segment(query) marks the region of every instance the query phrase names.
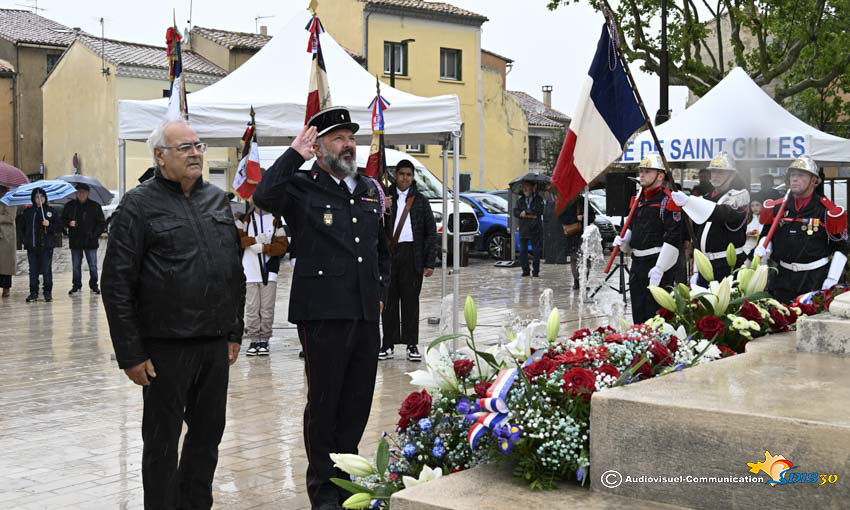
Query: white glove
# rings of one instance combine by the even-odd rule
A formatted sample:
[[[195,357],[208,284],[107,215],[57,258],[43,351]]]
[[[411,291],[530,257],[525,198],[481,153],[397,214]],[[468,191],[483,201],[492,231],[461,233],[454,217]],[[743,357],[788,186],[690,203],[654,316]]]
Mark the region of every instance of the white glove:
[[[831,288],[837,284],[838,283],[836,279],[829,277],[828,277],[824,280],[821,291],[822,290],[827,290]]]
[[[754,256],[757,256],[763,259],[770,256],[773,247],[772,242],[768,243],[767,247],[764,247],[763,242],[759,242],[753,253],[754,253]]]
[[[690,280],[690,284],[693,285],[697,285],[699,277],[699,273],[698,272],[694,272],[691,277]]]
[[[260,242],[250,246],[249,249],[255,254],[261,254],[263,250],[263,246]]]
[[[689,196],[683,192],[679,191],[673,191],[671,195],[674,202],[677,206],[682,207],[688,202]]]
[[[270,242],[270,238],[267,234],[263,233],[258,233],[255,237],[256,242],[260,244],[269,244]]]
[[[625,244],[627,245],[630,241],[632,235],[631,230],[627,230],[624,238],[619,235],[617,235],[614,240],[613,243],[614,246],[621,246]]]
[[[649,272],[649,285],[654,286],[659,285],[664,274],[664,272],[659,266],[654,266]]]

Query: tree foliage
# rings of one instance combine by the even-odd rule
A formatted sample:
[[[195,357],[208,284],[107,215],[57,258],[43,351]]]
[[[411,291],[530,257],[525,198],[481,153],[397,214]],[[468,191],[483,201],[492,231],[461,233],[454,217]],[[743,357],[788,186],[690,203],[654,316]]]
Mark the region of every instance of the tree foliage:
[[[781,103],[788,103],[799,114],[814,124],[828,124],[835,121],[846,109],[841,94],[848,92],[850,69],[850,0],[668,0],[668,44],[670,85],[686,85],[696,95],[702,96],[735,66],[742,67],[759,86],[771,85],[774,99]],[[622,47],[628,61],[642,61],[642,70],[658,74],[661,53],[659,27],[661,0],[622,0],[615,9]],[[578,3],[582,0],[549,0],[548,7],[553,10],[563,4]],[[589,0],[591,6],[601,11],[603,1]]]

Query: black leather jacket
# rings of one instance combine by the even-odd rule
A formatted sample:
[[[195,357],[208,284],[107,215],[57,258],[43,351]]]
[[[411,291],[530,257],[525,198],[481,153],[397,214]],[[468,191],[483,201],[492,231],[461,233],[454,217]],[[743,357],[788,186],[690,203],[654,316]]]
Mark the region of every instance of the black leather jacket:
[[[245,296],[245,279],[241,262],[238,232],[225,194],[214,186],[199,179],[187,198],[178,183],[165,179],[157,170],[156,177],[127,192],[114,214],[105,256],[102,283],[103,300],[119,367],[124,368],[143,362],[148,358],[142,340],[146,338],[171,338],[175,340],[203,337],[225,337],[232,342],[241,342]]]

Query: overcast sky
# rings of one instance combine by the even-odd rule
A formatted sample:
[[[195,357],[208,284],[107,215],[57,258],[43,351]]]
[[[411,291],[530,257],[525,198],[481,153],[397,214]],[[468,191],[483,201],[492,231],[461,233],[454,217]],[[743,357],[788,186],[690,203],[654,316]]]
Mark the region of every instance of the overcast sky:
[[[546,10],[546,0],[449,0],[451,4],[482,14],[490,19],[483,26],[482,47],[514,60],[514,67],[506,79],[509,90],[522,90],[542,100],[541,85],[553,85],[553,107],[572,115],[583,79],[587,72],[598,40],[603,18],[586,4],[564,6],[553,12]],[[94,35],[101,35],[100,17],[105,19],[105,37],[164,46],[164,32],[172,19],[172,9],[176,10],[178,26],[182,29],[188,25],[190,2],[192,6],[192,24],[244,32],[255,32],[255,16],[275,16],[259,20],[260,25],[268,25],[270,35],[282,28],[291,17],[309,5],[309,0],[151,0],[135,1],[97,0],[37,0],[40,14],[71,27],[78,27]],[[640,91],[653,118],[658,105],[658,78],[641,73],[633,64]],[[682,109],[688,92],[682,87],[672,87],[670,102],[675,114]],[[33,0],[0,0],[1,7],[22,8],[19,4],[33,4]]]

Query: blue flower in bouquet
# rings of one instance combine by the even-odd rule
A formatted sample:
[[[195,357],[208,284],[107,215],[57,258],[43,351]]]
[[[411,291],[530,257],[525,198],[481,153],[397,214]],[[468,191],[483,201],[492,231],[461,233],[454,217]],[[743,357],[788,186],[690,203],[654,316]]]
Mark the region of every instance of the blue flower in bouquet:
[[[472,402],[468,398],[464,397],[465,398],[461,398],[456,407],[459,414],[464,415],[469,415],[472,411]]]
[[[419,420],[418,425],[421,430],[426,432],[431,429],[432,425],[432,423],[430,419],[426,418],[423,418]]]
[[[435,438],[435,445],[442,445],[443,443],[443,439],[439,436]]]
[[[509,426],[505,425],[497,426],[493,431],[493,436],[498,440],[498,450],[505,455],[509,454],[515,444],[519,441],[522,431],[520,427],[513,425]]]
[[[432,450],[432,454],[435,458],[439,459],[442,458],[445,452],[443,446],[439,445],[435,445]]]
[[[680,371],[685,368],[686,364],[685,362],[681,362],[675,366],[673,371],[676,372]]]
[[[578,470],[576,474],[577,479],[578,481],[582,481],[584,477],[585,473],[585,467],[583,466],[581,466]]]
[[[369,507],[371,509],[377,509],[381,508],[382,502],[382,500],[377,499],[373,499]]]
[[[416,452],[416,447],[412,444],[408,443],[403,447],[402,452],[407,458],[412,458],[413,456]]]

